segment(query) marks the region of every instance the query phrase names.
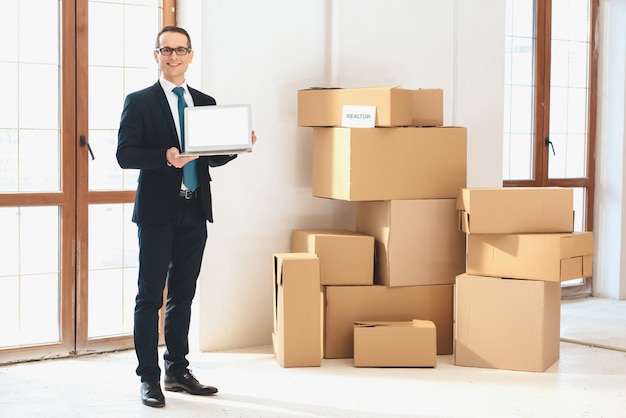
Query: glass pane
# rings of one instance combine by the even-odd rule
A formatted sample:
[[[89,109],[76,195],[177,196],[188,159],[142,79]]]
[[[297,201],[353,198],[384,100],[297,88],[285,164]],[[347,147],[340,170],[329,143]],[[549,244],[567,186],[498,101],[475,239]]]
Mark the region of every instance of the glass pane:
[[[21,64],[19,78],[19,127],[23,129],[27,128],[32,129],[58,129],[60,125],[59,116],[59,67],[55,65],[27,64]]]
[[[0,56],[0,71],[6,79],[0,101],[0,192],[52,192],[60,190],[60,101],[59,12],[60,2],[45,0],[3,1],[3,13],[4,23],[0,33],[5,35],[0,42],[2,49]]]
[[[88,292],[89,302],[89,312],[88,337],[90,338],[114,335],[123,333],[123,278],[121,269],[108,269],[110,270],[90,271],[89,276],[89,288]]]
[[[19,246],[15,244],[19,242],[19,208],[15,207],[4,207],[0,209],[0,225],[2,225],[2,237],[0,240],[0,249],[3,259],[0,263],[0,279],[3,276],[17,276],[19,273]]]
[[[125,53],[125,66],[130,67],[148,68],[156,66],[153,50],[155,46],[156,36],[157,31],[155,31],[154,24],[159,18],[159,10],[155,7],[133,6],[127,6],[125,10],[125,38],[126,44],[124,49]]]
[[[123,188],[123,176],[124,172],[120,170],[116,158],[117,136],[117,131],[109,130],[95,131],[91,131],[90,143],[93,149],[97,150],[98,156],[95,160],[90,161],[89,190],[115,190]]]
[[[89,1],[89,62],[90,66],[122,66],[124,54],[124,7],[121,1],[115,2],[119,4],[106,4],[102,2],[93,1]]]
[[[20,317],[19,310],[20,306],[19,301],[20,297],[19,288],[19,277],[15,276],[4,276],[0,275],[0,287],[2,290],[4,301],[0,305],[0,317],[3,319],[0,322],[0,347],[8,347],[15,346],[20,344]]]
[[[503,159],[503,180],[529,180],[533,178],[533,158],[534,104],[534,0],[506,0],[505,49],[505,77]]]
[[[47,274],[45,275],[22,276],[20,283],[20,344],[36,344],[57,342],[60,340],[59,315],[59,274]]]
[[[130,220],[134,204],[117,204],[113,205],[90,205],[89,210],[89,281],[88,286],[89,302],[88,307],[89,313],[88,338],[129,333],[132,332],[133,321],[134,299],[137,291],[138,257],[137,230],[136,225]]]
[[[60,28],[59,21],[59,13],[60,1],[40,0],[19,0],[19,19],[18,34],[19,60],[23,62],[54,64],[59,64],[59,33]],[[8,39],[15,39],[15,34]],[[7,2],[3,1],[3,6]]]
[[[585,178],[587,165],[588,92],[589,56],[589,7],[588,0],[555,0],[552,4],[551,81],[550,96],[550,130],[549,137],[553,146],[549,153],[549,178]]]
[[[5,347],[56,342],[60,339],[59,317],[60,301],[60,285],[59,278],[60,252],[59,207],[6,207],[0,209],[0,222],[3,226],[3,231],[0,249],[4,257],[0,266],[0,288],[3,294],[3,302],[0,306],[0,315],[3,319],[0,323],[0,347]]]
[[[586,199],[586,188],[574,188],[574,208],[575,212],[574,221],[574,230],[579,232],[586,231],[585,225],[586,215],[585,205]]]
[[[121,204],[112,205],[108,204],[106,205],[89,205],[89,237],[88,241],[89,255],[89,264],[90,270],[118,268],[122,267],[123,263],[123,208]]]
[[[511,96],[509,105],[511,113],[509,131],[512,133],[532,133],[533,129],[533,87],[517,86],[511,86]]]
[[[511,51],[510,57],[511,63],[510,74],[511,84],[528,86],[532,86],[534,81],[534,59],[533,40],[528,38],[512,38]]]
[[[20,130],[19,143],[19,181],[18,190],[22,191],[35,192],[56,191],[60,190],[60,144],[59,131],[45,130]]]
[[[0,192],[10,192],[18,190],[18,130],[0,130]]]
[[[14,129],[18,128],[18,106],[16,105],[18,102],[18,82],[19,78],[18,73],[18,63],[4,63],[0,61],[0,74],[2,74],[4,79],[2,94],[0,96],[0,128],[10,128]]]
[[[60,263],[60,242],[59,207],[19,207],[19,225],[20,275],[30,274],[53,273],[58,274]]]
[[[90,67],[90,143],[98,158],[90,162],[89,190],[108,190],[135,189],[139,170],[120,170],[115,155],[117,144],[117,128],[119,124],[121,109],[125,94],[124,82],[128,81],[123,68]],[[152,77],[143,79],[143,87],[145,87],[145,79],[155,79],[155,70],[149,70]],[[107,83],[102,83],[101,80],[107,80]]]
[[[509,170],[504,173],[507,179],[518,180],[528,179],[532,178],[532,165],[533,143],[531,134],[511,134],[506,149],[509,154],[505,154],[505,159],[508,159],[508,165],[504,166]]]
[[[123,83],[123,70],[120,68],[96,67],[92,66],[89,69],[89,123],[90,129],[110,129],[119,125],[121,110],[121,104],[124,100]],[[98,156],[102,153],[98,151]]]
[[[89,136],[91,145],[98,159],[90,161],[89,190],[136,190],[139,170],[121,170],[115,157],[117,145],[117,132],[125,96],[131,92],[147,87],[158,79],[159,71],[153,55],[156,34],[160,28],[160,0],[110,0],[109,1],[89,2],[91,20],[89,30],[90,47],[89,92],[90,113],[89,118],[90,129]],[[111,39],[111,32],[117,34]]]
[[[89,291],[89,314],[88,337],[91,338],[123,334],[129,334],[133,333],[134,301],[137,291],[137,280],[138,268],[126,268],[96,271],[90,272]]]
[[[89,206],[89,265],[91,270],[127,267],[138,267],[138,260],[137,228],[132,219],[133,204],[94,204]]]
[[[586,139],[585,135],[566,134],[556,134],[551,136],[551,140],[554,147],[554,152],[550,148],[549,161],[549,178],[581,178],[585,176],[586,168]]]
[[[589,0],[552,0],[552,15],[553,17],[551,30],[552,34],[552,39],[557,39],[578,41],[587,42],[589,38],[589,32],[590,28],[589,21]]]
[[[0,62],[18,62],[19,44],[16,40],[16,34],[18,33],[19,23],[19,17],[18,0],[8,1],[4,0],[2,3],[2,13],[3,21],[1,26],[0,24],[0,50],[2,53],[0,56]]]
[[[505,32],[507,36],[523,37],[532,38],[534,35],[534,0],[507,0],[506,5],[506,23]]]

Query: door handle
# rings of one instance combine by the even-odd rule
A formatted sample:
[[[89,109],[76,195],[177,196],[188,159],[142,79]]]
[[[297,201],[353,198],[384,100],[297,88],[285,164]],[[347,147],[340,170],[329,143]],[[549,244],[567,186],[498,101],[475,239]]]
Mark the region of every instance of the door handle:
[[[555,155],[555,150],[554,146],[552,142],[549,138],[550,137],[546,137],[545,140],[545,146],[550,147],[551,147],[554,157]]]
[[[95,160],[95,156],[94,155],[91,147],[89,143],[84,135],[81,135],[80,138],[80,146],[83,147],[87,146],[88,150],[92,160]]]

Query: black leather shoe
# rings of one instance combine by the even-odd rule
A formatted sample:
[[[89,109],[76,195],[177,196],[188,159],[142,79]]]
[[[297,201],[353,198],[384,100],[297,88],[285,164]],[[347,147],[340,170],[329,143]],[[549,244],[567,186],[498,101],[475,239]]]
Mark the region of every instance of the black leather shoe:
[[[142,404],[153,407],[165,407],[165,399],[162,391],[161,390],[160,382],[156,381],[157,382],[141,382],[141,394]]]
[[[164,383],[164,387],[166,391],[180,392],[183,391],[195,395],[212,395],[218,392],[218,389],[214,387],[201,384],[189,371],[180,376],[165,376]]]

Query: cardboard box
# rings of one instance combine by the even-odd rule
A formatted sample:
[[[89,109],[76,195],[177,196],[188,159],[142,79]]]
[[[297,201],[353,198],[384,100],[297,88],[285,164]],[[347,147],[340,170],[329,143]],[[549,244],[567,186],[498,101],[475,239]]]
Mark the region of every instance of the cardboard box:
[[[366,321],[410,321],[414,319],[430,320],[435,324],[437,331],[437,355],[452,354],[453,337],[452,333],[453,285],[419,286],[397,287],[392,288],[379,285],[371,286],[324,286],[323,327],[323,358],[352,358],[354,351],[354,323]]]
[[[442,127],[435,128],[313,128],[313,196],[351,201],[362,201],[408,199],[456,198],[460,189],[466,186],[467,157],[466,144],[467,130],[461,127]]]
[[[460,190],[457,200],[457,207],[459,211],[459,228],[466,233],[495,234],[574,232],[574,197],[572,188],[548,187],[508,187],[506,188],[467,188]]]
[[[412,91],[412,126],[443,126],[444,122],[444,111],[443,98],[444,94],[442,89],[420,89]]]
[[[467,263],[467,273],[477,275],[558,282],[591,276],[592,272],[593,238],[592,232],[577,232],[561,234],[517,234],[503,235],[499,234],[485,235],[468,234]]]
[[[305,253],[283,253],[273,255],[274,263],[274,297],[274,328],[272,337],[275,357],[282,367],[294,367],[321,366],[321,317],[319,273],[319,259],[315,254]]]
[[[559,359],[560,341],[560,308],[561,288],[559,283],[474,276],[465,274],[458,276],[455,290],[456,294],[455,325],[455,365],[488,368],[543,372]]]
[[[372,285],[374,278],[374,237],[361,233],[343,230],[308,229],[310,230],[296,230],[292,231],[291,252],[307,252],[317,254],[320,261],[320,280],[322,285]]]
[[[414,321],[368,322],[359,322],[354,324],[354,367],[435,367],[437,360],[436,335],[436,327],[432,321],[422,320],[412,320]]]
[[[412,90],[395,87],[370,87],[368,88],[351,88],[347,89],[333,88],[313,88],[298,91],[298,126],[338,127],[342,125],[343,106],[376,106],[375,126],[387,127],[394,126],[409,126],[412,122]]]
[[[466,256],[465,236],[457,227],[456,199],[422,199],[420,200],[399,200],[368,202],[358,202],[356,206],[356,230],[376,237],[375,283],[390,286],[434,285],[439,284],[453,284],[457,275],[465,272]]]

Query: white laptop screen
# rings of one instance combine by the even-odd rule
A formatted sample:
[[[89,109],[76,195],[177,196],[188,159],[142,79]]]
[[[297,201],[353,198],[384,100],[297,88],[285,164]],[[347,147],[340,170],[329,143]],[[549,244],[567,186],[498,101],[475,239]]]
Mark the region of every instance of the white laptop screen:
[[[200,155],[225,154],[244,152],[252,147],[251,138],[251,106],[247,104],[235,105],[199,106],[185,108],[185,147],[182,154],[196,154]]]

